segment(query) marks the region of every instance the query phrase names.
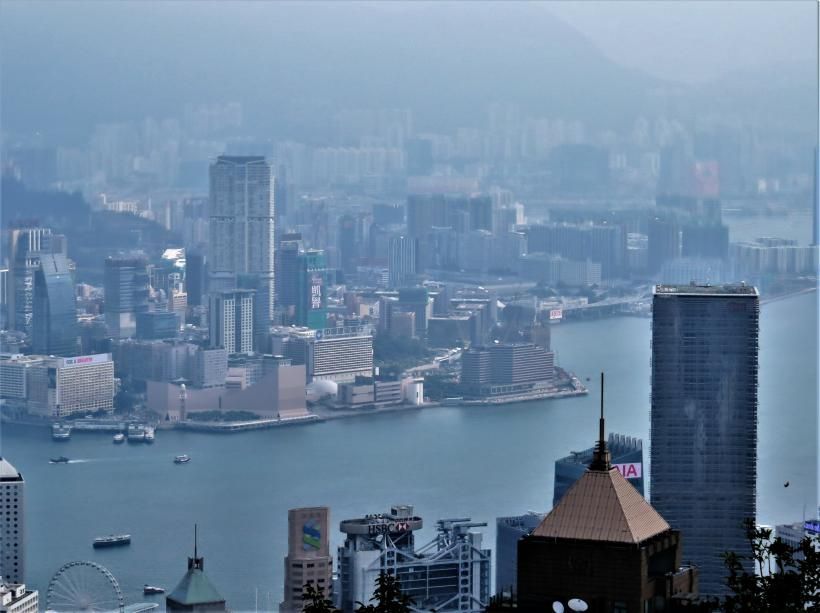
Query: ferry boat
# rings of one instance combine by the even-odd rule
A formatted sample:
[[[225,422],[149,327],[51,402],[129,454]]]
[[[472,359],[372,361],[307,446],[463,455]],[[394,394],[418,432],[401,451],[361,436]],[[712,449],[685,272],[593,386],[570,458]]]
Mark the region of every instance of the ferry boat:
[[[113,438],[113,442],[116,444],[120,444],[124,442],[126,437],[123,433],[116,433]]]
[[[98,537],[93,540],[93,548],[99,548],[119,546],[129,545],[131,540],[130,534],[123,534],[119,535],[111,535],[103,537]]]
[[[161,587],[153,586],[145,584],[143,590],[144,595],[148,595],[163,594],[165,591],[165,589]]]
[[[146,427],[144,431],[144,442],[149,443],[149,444],[154,443],[155,439],[155,429],[151,427]]]
[[[59,457],[50,459],[50,463],[55,464],[61,464],[65,463],[65,464],[69,463],[70,459],[67,457],[63,456],[59,456]]]
[[[72,427],[69,425],[58,422],[53,424],[52,425],[52,436],[53,440],[58,441],[67,441],[70,439]]]
[[[143,425],[139,424],[132,424],[134,423],[128,425],[127,434],[127,438],[129,443],[140,443],[145,442],[145,429]]]
[[[183,455],[179,455],[174,457],[174,463],[178,464],[182,464],[187,463],[190,461],[190,457],[188,455],[184,454]]]

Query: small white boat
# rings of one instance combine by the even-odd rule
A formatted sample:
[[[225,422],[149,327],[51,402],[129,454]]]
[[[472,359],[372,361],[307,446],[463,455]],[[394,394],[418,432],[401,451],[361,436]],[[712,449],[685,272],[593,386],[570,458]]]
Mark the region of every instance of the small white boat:
[[[125,442],[126,436],[122,433],[118,433],[114,435],[113,440],[114,444],[119,444]]]
[[[190,457],[188,455],[184,454],[183,455],[179,455],[174,457],[174,463],[178,464],[182,464],[187,463],[190,461]]]
[[[99,537],[94,539],[93,544],[93,548],[113,547],[117,546],[130,545],[131,539],[131,534],[122,534],[120,535],[112,535],[104,537]]]
[[[153,443],[155,440],[155,429],[151,427],[145,427],[144,441],[149,444]]]
[[[161,587],[153,586],[145,584],[143,590],[144,595],[148,595],[163,594],[165,591],[165,589]]]
[[[57,422],[52,425],[52,436],[53,440],[62,442],[70,440],[72,429],[70,425],[65,424]]]

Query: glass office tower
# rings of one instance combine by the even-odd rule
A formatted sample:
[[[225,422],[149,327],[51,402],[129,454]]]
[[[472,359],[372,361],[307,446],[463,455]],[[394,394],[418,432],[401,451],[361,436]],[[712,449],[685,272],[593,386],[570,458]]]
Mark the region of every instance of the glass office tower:
[[[62,254],[43,253],[40,257],[39,265],[34,277],[33,324],[32,349],[37,354],[70,357],[78,354],[78,336],[77,315],[74,284],[67,260]]]
[[[744,285],[703,286],[698,285],[660,286],[655,288],[653,301],[651,403],[651,502],[659,513],[683,535],[683,560],[700,566],[700,592],[707,595],[724,593],[726,571],[721,555],[725,551],[746,552],[748,545],[744,529],[744,520],[755,519],[758,382],[759,295],[755,288]],[[748,572],[754,572],[752,563],[746,562]]]

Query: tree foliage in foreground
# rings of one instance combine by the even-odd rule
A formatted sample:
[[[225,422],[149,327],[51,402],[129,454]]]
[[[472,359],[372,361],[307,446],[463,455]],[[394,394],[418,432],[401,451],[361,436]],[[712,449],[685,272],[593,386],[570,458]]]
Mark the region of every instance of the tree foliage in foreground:
[[[356,613],[410,613],[410,606],[413,602],[410,597],[402,593],[400,583],[394,575],[381,572],[376,581],[376,587],[368,604],[357,602]],[[332,601],[326,598],[322,586],[316,587],[312,584],[306,584],[302,595],[303,603],[302,613],[340,613],[340,610],[334,607]]]
[[[724,560],[728,573],[727,584],[731,592],[727,597],[704,604],[702,610],[729,613],[820,613],[820,552],[817,540],[806,536],[797,546],[790,545],[779,538],[772,538],[772,529],[756,527],[752,521],[746,521],[746,530],[750,550],[745,555],[732,552],[724,553]],[[754,562],[755,572],[745,570],[743,563],[750,560]]]

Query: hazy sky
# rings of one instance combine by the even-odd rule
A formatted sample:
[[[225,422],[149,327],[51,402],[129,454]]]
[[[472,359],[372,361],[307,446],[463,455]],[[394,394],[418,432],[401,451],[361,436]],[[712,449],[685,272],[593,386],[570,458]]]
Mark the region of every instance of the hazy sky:
[[[249,128],[279,137],[302,137],[340,108],[405,107],[415,110],[421,127],[434,130],[479,125],[488,102],[516,102],[536,116],[573,117],[614,126],[637,116],[659,82],[701,83],[745,68],[753,71],[702,90],[708,102],[738,115],[791,116],[816,108],[817,3],[810,1],[701,1],[422,2],[170,2],[42,1],[0,0],[0,126],[8,133],[41,133],[58,140],[84,141],[95,123],[178,115],[185,104],[235,100],[244,103]],[[731,91],[724,84],[742,84]]]
[[[794,61],[815,63],[817,58],[818,3],[810,0],[768,1],[735,0],[627,1],[549,1],[543,5],[585,35],[607,55],[623,65],[639,69],[661,78],[695,83],[714,79],[726,72]]]

